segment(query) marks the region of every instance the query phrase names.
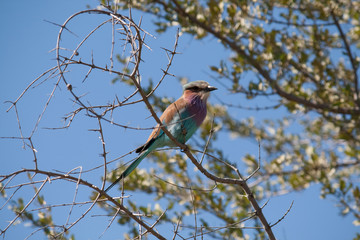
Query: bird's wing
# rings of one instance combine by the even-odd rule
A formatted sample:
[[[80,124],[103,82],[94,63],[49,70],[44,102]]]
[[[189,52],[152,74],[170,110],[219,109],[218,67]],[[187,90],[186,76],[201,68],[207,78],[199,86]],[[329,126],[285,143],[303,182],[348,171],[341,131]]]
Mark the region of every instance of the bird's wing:
[[[175,116],[181,114],[182,110],[186,108],[186,104],[187,104],[184,98],[180,96],[180,98],[166,108],[162,115],[161,114],[160,121],[165,125],[167,125],[171,123]],[[141,152],[149,148],[150,145],[162,134],[164,134],[158,123],[157,125],[150,135],[146,143],[137,149],[136,150],[137,153]]]
[[[160,120],[165,126],[171,124],[175,116],[179,116],[184,109],[186,108],[186,104],[187,104],[184,98],[182,97],[181,97],[173,103],[167,107],[163,114],[161,115]],[[149,141],[158,137],[162,131],[159,125],[160,124],[158,124],[149,137],[147,141]]]

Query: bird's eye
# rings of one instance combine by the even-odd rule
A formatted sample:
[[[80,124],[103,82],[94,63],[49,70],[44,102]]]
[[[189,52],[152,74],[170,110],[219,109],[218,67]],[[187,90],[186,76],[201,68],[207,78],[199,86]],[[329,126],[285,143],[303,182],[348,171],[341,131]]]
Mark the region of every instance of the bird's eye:
[[[202,90],[198,87],[196,86],[193,87],[189,89],[194,92],[198,92]]]

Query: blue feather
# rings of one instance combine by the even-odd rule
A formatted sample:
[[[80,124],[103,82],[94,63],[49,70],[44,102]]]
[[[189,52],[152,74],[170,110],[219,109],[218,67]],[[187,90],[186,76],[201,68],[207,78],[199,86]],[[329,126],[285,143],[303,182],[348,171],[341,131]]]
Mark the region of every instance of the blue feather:
[[[147,150],[141,153],[134,162],[131,163],[126,169],[110,186],[105,189],[105,193],[106,192],[108,191],[120,181],[129,175],[140,163],[152,150],[153,149],[147,149]]]

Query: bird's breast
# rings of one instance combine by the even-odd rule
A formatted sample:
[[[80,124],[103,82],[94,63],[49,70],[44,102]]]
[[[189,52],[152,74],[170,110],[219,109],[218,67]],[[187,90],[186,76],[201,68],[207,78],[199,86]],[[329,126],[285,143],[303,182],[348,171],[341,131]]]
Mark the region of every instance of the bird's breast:
[[[195,99],[188,105],[187,110],[192,119],[195,121],[197,126],[200,126],[204,120],[207,114],[206,103],[204,102],[200,99]]]

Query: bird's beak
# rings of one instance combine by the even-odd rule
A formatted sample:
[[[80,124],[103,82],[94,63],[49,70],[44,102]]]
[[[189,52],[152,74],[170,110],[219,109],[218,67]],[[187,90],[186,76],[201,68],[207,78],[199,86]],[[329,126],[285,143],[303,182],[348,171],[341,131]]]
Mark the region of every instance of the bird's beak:
[[[217,90],[217,88],[212,86],[209,86],[205,89],[209,92],[212,91]]]

